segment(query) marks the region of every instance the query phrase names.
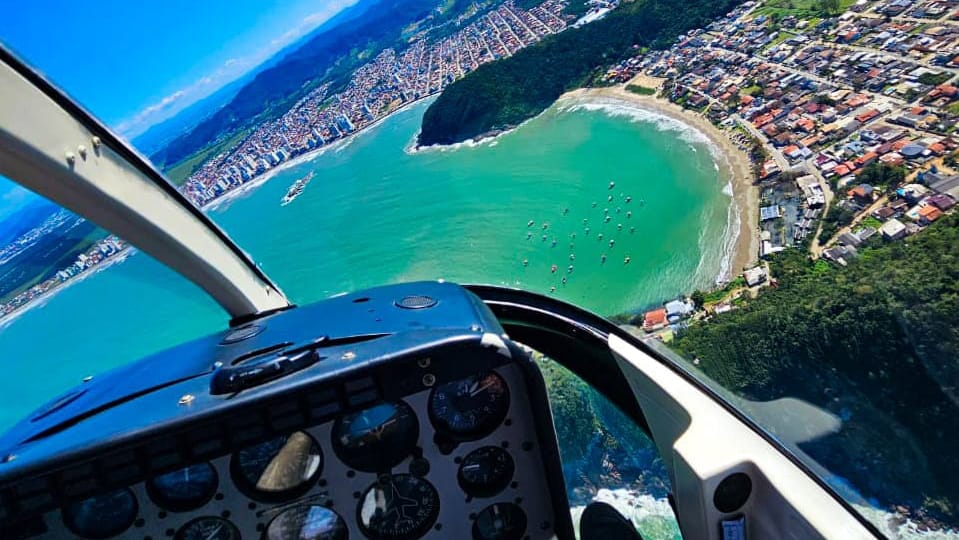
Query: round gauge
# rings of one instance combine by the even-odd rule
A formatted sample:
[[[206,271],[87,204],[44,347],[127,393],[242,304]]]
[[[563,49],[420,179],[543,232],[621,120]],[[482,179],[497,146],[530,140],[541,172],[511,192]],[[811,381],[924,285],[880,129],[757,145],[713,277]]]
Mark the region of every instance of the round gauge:
[[[124,488],[65,505],[62,509],[62,516],[64,523],[70,531],[79,536],[91,539],[104,539],[120,534],[132,525],[138,513],[138,506],[134,494],[128,489]]]
[[[500,425],[508,413],[510,401],[508,386],[503,378],[495,372],[488,372],[445,384],[434,389],[430,397],[429,408],[431,419],[437,429],[456,440],[477,440],[489,434]]]
[[[507,487],[512,479],[515,468],[514,462],[509,453],[500,447],[492,446],[485,446],[472,451],[462,460],[458,473],[458,481],[463,490],[468,494],[475,497],[490,497],[497,494]]]
[[[197,518],[188,522],[179,529],[174,536],[174,540],[241,540],[240,532],[234,524],[227,520],[219,517],[211,516]]]
[[[146,484],[147,493],[152,501],[165,510],[179,512],[193,510],[202,506],[212,498],[216,491],[218,484],[218,478],[215,468],[209,463],[199,463],[190,466],[151,478]]]
[[[275,517],[267,527],[264,536],[264,540],[348,540],[348,530],[345,522],[337,513],[326,507],[315,505],[304,505],[294,507],[284,511]]]
[[[321,450],[317,442],[305,432],[294,432],[246,448],[235,453],[231,461],[231,471],[235,482],[240,489],[251,498],[268,502],[288,499],[308,491],[322,471],[323,458]]]
[[[335,453],[340,460],[353,469],[368,472],[387,472],[410,455],[416,446],[419,436],[419,425],[415,414],[411,407],[404,402],[399,401],[392,403],[383,403],[358,412],[347,415],[337,420],[332,431],[332,444]]]
[[[525,513],[518,505],[511,503],[496,503],[487,507],[479,513],[472,527],[472,540],[519,540],[525,536],[527,525],[527,518]]]
[[[366,490],[360,501],[357,511],[357,521],[364,535],[373,540],[415,540],[425,534],[434,524],[439,514],[440,500],[436,489],[427,481],[409,474],[385,475]]]

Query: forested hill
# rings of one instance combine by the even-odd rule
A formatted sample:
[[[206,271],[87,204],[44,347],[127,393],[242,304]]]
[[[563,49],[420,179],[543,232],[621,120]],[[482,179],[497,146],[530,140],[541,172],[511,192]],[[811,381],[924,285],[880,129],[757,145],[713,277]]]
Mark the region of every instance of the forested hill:
[[[692,326],[673,343],[687,358],[698,358],[701,370],[727,387],[761,402],[791,395],[825,409],[842,418],[844,425],[839,433],[803,445],[803,450],[873,498],[887,504],[909,504],[913,510],[959,525],[959,372],[959,215],[950,215],[913,237],[863,250],[849,266],[841,269],[822,261],[811,263],[799,249],[781,253],[772,262],[772,272],[779,280],[779,287],[767,289],[744,307]]]
[[[582,27],[569,29],[519,51],[511,57],[484,65],[460,80],[448,86],[425,113],[418,143],[423,146],[455,143],[514,126],[546,109],[564,92],[584,85],[592,74],[635,52],[633,45],[657,48],[666,48],[680,35],[692,29],[704,27],[740,3],[736,0],[634,0],[623,4],[604,18]]]

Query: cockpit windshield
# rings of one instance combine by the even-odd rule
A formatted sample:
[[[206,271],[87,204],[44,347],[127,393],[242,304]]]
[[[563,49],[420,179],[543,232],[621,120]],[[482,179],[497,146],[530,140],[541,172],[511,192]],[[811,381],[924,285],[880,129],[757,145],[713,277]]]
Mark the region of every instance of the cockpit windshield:
[[[889,537],[959,536],[959,215],[959,140],[953,134],[959,119],[959,5],[943,0],[670,1],[666,0],[334,0],[264,3],[246,1],[118,3],[107,5],[24,3],[8,7],[0,21],[0,41],[129,142],[252,258],[293,303],[303,305],[365,287],[420,280],[503,285],[558,298],[614,320],[725,396]],[[81,380],[167,347],[224,328],[226,315],[199,289],[111,232],[0,177],[0,351],[2,357],[0,432]],[[593,462],[625,443],[598,437],[588,443],[600,449],[565,462],[578,487],[649,511],[646,536],[668,538],[679,533],[655,521],[670,514],[662,485],[640,494],[634,482],[597,472]],[[565,461],[574,445],[599,432],[591,411],[577,427],[558,430]],[[560,388],[568,373],[546,377]]]

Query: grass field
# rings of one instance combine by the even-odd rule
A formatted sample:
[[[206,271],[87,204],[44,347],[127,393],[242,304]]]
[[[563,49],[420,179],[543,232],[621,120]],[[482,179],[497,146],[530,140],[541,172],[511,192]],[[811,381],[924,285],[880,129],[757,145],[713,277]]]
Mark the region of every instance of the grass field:
[[[802,18],[807,18],[826,15],[822,6],[823,0],[767,0],[762,7],[754,11],[758,15],[764,15],[784,17],[790,15]],[[839,10],[832,15],[839,15],[854,4],[856,0],[838,0]]]
[[[627,91],[640,95],[651,96],[656,94],[656,90],[652,88],[634,84],[630,84],[625,87]]]

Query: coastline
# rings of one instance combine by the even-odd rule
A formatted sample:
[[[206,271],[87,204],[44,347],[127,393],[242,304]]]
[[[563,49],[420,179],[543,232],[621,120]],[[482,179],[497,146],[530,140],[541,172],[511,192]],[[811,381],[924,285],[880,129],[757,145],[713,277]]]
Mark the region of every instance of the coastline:
[[[288,161],[284,162],[257,176],[252,178],[244,184],[199,207],[205,212],[219,209],[222,205],[231,203],[235,200],[254,191],[280,172],[313,160],[330,151],[338,151],[349,145],[359,136],[367,133],[394,115],[404,111],[424,101],[434,98],[437,94],[431,94],[403,105],[342,138],[331,143],[304,153]]]
[[[728,269],[731,279],[758,261],[758,189],[753,184],[752,166],[749,157],[720,129],[703,116],[659,97],[641,95],[625,90],[625,85],[600,88],[582,88],[565,93],[558,100],[588,100],[594,98],[601,98],[621,101],[651,112],[662,115],[682,123],[701,133],[717,148],[724,161],[720,166],[724,180],[728,181],[733,191],[732,202],[738,215],[738,227]],[[640,75],[626,83],[659,88],[663,81]]]

